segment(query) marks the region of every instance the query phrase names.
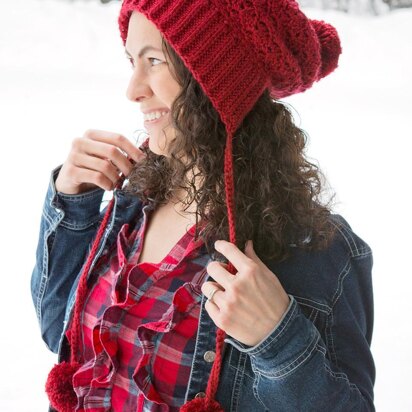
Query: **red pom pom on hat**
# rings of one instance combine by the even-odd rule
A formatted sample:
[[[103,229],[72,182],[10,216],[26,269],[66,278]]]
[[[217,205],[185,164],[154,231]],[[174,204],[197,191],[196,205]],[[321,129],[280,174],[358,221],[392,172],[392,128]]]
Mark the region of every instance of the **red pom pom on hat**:
[[[315,20],[311,20],[311,23],[318,37],[320,43],[321,49],[321,56],[322,62],[321,69],[319,73],[318,80],[319,80],[330,74],[332,72],[338,67],[338,63],[339,57],[342,51],[340,40],[337,32],[335,28],[331,25],[323,21]]]

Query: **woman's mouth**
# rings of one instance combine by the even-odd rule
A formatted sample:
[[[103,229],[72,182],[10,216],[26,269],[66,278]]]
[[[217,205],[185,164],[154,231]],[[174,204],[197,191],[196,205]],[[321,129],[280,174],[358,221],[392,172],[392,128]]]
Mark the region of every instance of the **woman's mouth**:
[[[157,112],[153,112],[144,115],[144,124],[147,125],[151,125],[157,123],[158,123],[169,113],[168,111],[164,111],[160,112],[161,111],[155,111]]]

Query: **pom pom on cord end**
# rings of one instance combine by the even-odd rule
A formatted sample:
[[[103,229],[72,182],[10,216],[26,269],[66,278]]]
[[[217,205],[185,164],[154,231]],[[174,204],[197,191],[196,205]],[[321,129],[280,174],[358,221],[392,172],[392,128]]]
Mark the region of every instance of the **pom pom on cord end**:
[[[77,397],[74,391],[72,382],[73,376],[80,366],[77,362],[73,364],[67,362],[63,362],[54,366],[49,373],[46,383],[45,389],[49,399],[51,406],[59,412],[73,412],[77,404]]]

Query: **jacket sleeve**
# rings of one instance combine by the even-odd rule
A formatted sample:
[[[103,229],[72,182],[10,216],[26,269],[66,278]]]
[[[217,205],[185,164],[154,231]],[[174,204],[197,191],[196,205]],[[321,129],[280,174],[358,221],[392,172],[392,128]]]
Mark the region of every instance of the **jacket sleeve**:
[[[31,293],[43,340],[51,351],[57,353],[63,326],[64,316],[67,302],[72,285],[78,274],[84,261],[88,247],[97,228],[100,217],[100,207],[103,196],[105,190],[99,188],[77,195],[67,195],[56,191],[55,180],[60,170],[61,165],[52,171],[40,222],[40,226],[35,265],[31,278]]]
[[[280,321],[267,337],[251,348],[232,338],[225,340],[242,352],[249,354],[255,377],[255,394],[266,410],[273,410],[273,405],[280,411],[374,411],[373,392],[375,377],[375,367],[370,348],[373,328],[373,300],[371,274],[372,256],[370,249],[366,246],[368,251],[359,256],[351,257],[339,277],[338,286],[333,307],[328,319],[328,348],[316,327],[303,313],[293,295],[289,295],[291,303]]]

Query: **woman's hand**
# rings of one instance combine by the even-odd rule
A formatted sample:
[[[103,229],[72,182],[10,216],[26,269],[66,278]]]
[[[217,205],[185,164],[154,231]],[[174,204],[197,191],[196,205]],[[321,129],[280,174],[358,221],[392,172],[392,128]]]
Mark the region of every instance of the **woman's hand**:
[[[254,251],[252,241],[247,242],[245,254],[230,242],[220,240],[215,243],[215,249],[226,257],[238,271],[235,276],[226,270],[227,265],[216,261],[210,263],[207,267],[207,272],[216,282],[205,282],[201,288],[206,297],[210,296],[214,289],[219,289],[213,296],[212,301],[207,300],[205,307],[215,324],[229,335],[244,344],[250,346],[254,346],[267,336],[278,323],[288,307],[290,299],[277,277],[259,258]]]
[[[57,191],[66,194],[78,194],[99,187],[105,190],[113,190],[121,172],[127,177],[130,173],[132,169],[132,163],[128,158],[132,159],[136,162],[142,159],[144,153],[136,147],[125,137],[117,133],[108,132],[100,130],[92,129],[86,131],[82,138],[75,138],[72,143],[71,151],[63,165],[56,180],[55,185]]]

